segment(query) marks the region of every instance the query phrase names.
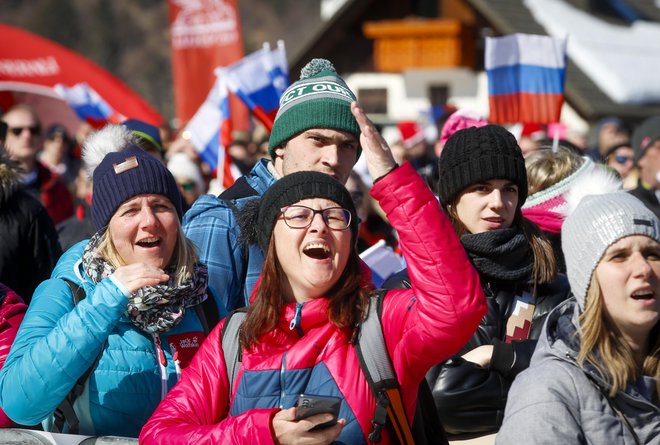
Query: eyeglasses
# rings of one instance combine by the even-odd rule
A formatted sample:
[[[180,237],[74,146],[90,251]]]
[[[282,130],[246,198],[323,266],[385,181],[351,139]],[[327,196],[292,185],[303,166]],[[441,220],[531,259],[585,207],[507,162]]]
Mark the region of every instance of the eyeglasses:
[[[27,127],[12,127],[8,128],[8,131],[17,137],[21,135],[25,129],[29,131],[31,136],[37,136],[40,134],[41,130],[40,126],[36,125]]]
[[[301,205],[294,205],[280,209],[286,225],[292,228],[302,229],[310,226],[316,214],[321,214],[324,222],[328,228],[335,230],[345,230],[350,226],[351,220],[351,213],[346,209],[339,207],[332,207],[321,210],[317,210]]]
[[[634,159],[630,156],[620,155],[615,155],[614,158],[615,161],[620,164],[625,164],[625,163],[633,160]]]

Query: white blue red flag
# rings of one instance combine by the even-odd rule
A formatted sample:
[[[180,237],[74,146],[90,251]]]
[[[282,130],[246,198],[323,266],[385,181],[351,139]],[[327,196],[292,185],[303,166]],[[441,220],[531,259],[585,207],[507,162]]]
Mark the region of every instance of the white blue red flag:
[[[54,86],[55,91],[62,99],[66,101],[80,119],[89,123],[95,127],[100,127],[108,123],[119,123],[127,118],[118,113],[91,87],[87,83],[83,82],[70,87],[60,84]]]
[[[401,257],[393,251],[390,247],[386,246],[386,241],[382,239],[361,253],[360,258],[370,267],[372,274],[372,282],[376,287],[380,287],[384,281],[394,274],[402,270],[405,266]]]
[[[242,99],[254,114],[270,130],[279,106],[279,98],[288,85],[288,67],[283,43],[278,42],[278,46],[274,51],[267,46],[226,67],[215,68],[216,82],[202,105],[187,124],[185,131],[190,135],[191,141],[203,160],[216,172],[219,183],[225,188],[230,187],[240,174],[227,153],[232,131],[229,96],[229,90]]]
[[[184,131],[190,135],[190,140],[202,159],[209,165],[212,170],[216,171],[219,182],[226,188],[230,186],[238,176],[231,170],[231,161],[225,150],[231,141],[231,124],[229,106],[228,90],[224,78],[217,78],[215,84],[209,93],[206,99],[187,125]]]
[[[283,42],[279,41],[276,49],[271,50],[269,45],[265,45],[262,49],[254,52],[228,67],[216,69],[216,76],[224,78],[230,91],[235,94],[247,105],[250,110],[270,131],[279,106],[280,97],[289,84],[288,66]]]
[[[547,36],[523,34],[515,34],[504,37],[486,38],[485,64],[488,80],[490,114],[488,118],[489,122],[501,124],[510,123],[536,123],[541,124],[558,122],[563,102],[566,60],[566,40]]]

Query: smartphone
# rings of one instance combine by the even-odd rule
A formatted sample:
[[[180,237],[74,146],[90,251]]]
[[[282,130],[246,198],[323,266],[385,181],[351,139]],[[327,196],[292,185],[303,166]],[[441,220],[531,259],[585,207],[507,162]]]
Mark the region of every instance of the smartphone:
[[[322,429],[336,424],[338,419],[339,411],[341,404],[341,398],[333,396],[326,396],[307,394],[301,394],[298,399],[295,405],[297,407],[296,412],[296,420],[301,420],[316,414],[325,413],[329,413],[333,415],[333,418],[329,421],[314,427],[311,431]]]

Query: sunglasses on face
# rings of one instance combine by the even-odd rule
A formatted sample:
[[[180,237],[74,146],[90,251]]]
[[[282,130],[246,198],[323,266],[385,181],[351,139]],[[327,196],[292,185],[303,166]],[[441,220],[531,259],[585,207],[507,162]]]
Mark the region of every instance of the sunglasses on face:
[[[180,183],[179,186],[186,192],[190,192],[194,190],[196,186],[197,185],[193,182],[186,182],[184,183]]]
[[[351,213],[346,209],[339,207],[333,207],[320,210],[316,210],[305,206],[297,205],[282,208],[281,212],[286,225],[292,228],[302,229],[310,226],[316,214],[321,214],[324,222],[328,228],[335,230],[345,230],[350,226],[351,218]]]
[[[624,164],[628,162],[633,160],[633,157],[631,156],[620,155],[616,155],[615,154],[614,159],[618,164]]]
[[[17,127],[12,127],[8,128],[8,131],[12,134],[17,137],[21,135],[22,134],[24,130],[28,130],[31,136],[37,136],[39,135],[41,130],[39,126],[37,125],[33,125],[35,126]]]

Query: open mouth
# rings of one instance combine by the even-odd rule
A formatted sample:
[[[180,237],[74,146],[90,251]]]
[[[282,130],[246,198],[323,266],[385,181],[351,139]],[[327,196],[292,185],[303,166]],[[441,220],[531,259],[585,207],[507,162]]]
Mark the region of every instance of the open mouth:
[[[311,258],[321,260],[330,258],[330,249],[326,245],[318,243],[311,243],[304,247],[303,253]]]
[[[655,298],[655,294],[653,291],[649,290],[644,290],[640,291],[637,291],[632,294],[631,297],[636,300],[651,300]]]
[[[159,246],[162,242],[160,238],[155,237],[153,238],[146,238],[136,242],[137,245],[144,248],[151,248]]]

